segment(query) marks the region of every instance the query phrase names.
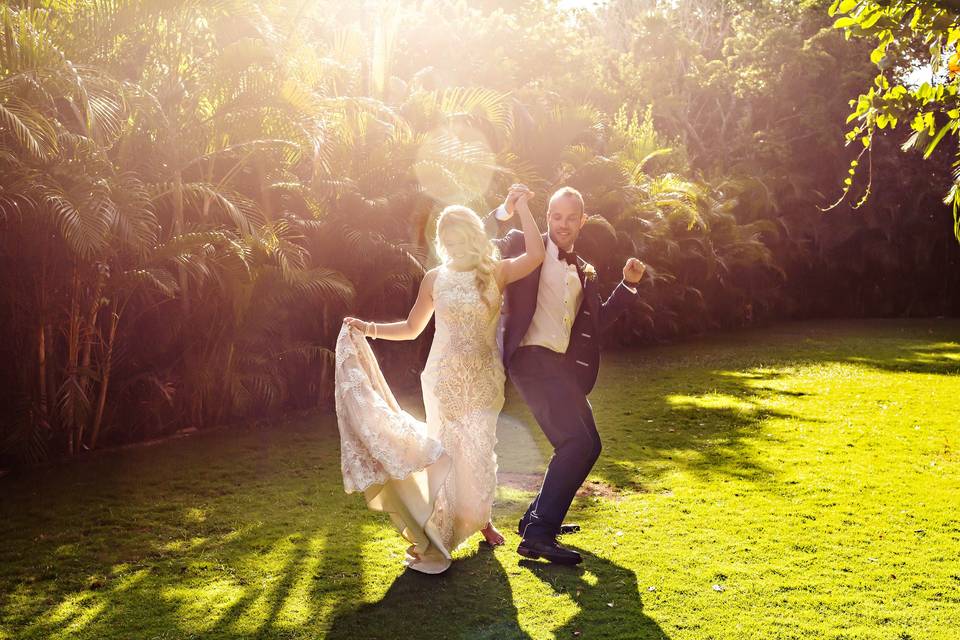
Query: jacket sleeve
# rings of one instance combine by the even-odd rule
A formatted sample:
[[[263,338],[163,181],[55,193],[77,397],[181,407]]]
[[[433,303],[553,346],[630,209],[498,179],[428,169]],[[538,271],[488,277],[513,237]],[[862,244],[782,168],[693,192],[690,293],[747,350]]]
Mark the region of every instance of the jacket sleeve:
[[[506,258],[510,258],[518,256],[523,253],[525,246],[523,233],[519,230],[515,229],[510,230],[502,237],[500,237],[500,222],[495,218],[496,209],[488,214],[484,220],[484,227],[487,234],[500,253],[501,257]]]
[[[601,331],[605,331],[624,313],[639,299],[639,292],[635,293],[630,291],[621,280],[614,290],[606,301],[601,304],[599,315],[599,323]]]

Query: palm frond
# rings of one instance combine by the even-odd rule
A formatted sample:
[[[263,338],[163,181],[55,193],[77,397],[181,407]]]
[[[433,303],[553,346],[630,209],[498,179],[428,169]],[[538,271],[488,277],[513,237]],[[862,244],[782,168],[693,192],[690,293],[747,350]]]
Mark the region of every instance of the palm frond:
[[[52,122],[25,102],[15,96],[3,95],[0,99],[0,137],[7,137],[7,133],[31,159],[38,161],[44,161],[50,158],[57,150],[57,139],[56,130]]]
[[[161,268],[141,268],[126,271],[121,275],[126,284],[131,287],[143,286],[157,291],[167,297],[172,298],[179,294],[180,288],[175,276],[169,270]]]
[[[43,207],[49,214],[67,245],[80,256],[88,258],[104,249],[108,245],[110,227],[114,220],[116,211],[107,191],[101,182],[82,186],[80,194],[69,192],[57,184],[38,184],[39,200]]]
[[[182,185],[182,190],[186,201],[192,206],[199,217],[201,217],[207,203],[212,203],[219,208],[242,234],[251,234],[254,228],[262,225],[265,221],[259,208],[253,200],[237,192],[213,184],[200,182],[191,182]],[[167,191],[162,195],[171,196],[173,191]]]

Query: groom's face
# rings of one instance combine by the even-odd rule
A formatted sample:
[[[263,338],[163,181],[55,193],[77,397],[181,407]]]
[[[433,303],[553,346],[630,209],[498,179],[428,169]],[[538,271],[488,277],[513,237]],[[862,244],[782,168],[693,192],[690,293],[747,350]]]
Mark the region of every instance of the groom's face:
[[[551,239],[559,248],[569,251],[573,246],[586,219],[585,215],[581,210],[580,205],[575,197],[564,196],[553,199],[550,203],[547,216],[548,226],[548,232]]]

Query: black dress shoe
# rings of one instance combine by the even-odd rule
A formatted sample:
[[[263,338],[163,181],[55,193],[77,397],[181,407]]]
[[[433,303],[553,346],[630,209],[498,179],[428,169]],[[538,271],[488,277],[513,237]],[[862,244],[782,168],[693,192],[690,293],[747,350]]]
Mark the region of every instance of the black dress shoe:
[[[518,554],[526,558],[535,559],[543,558],[553,563],[565,565],[575,565],[582,562],[582,557],[578,552],[568,549],[560,545],[554,540],[522,540],[517,549]]]

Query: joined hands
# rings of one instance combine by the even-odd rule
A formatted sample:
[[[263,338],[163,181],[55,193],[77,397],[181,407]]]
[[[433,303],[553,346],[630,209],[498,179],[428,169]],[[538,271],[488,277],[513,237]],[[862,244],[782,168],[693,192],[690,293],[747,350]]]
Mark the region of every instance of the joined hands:
[[[511,185],[504,203],[504,208],[511,217],[517,206],[521,207],[521,211],[529,211],[528,202],[536,195],[526,186],[520,183],[516,183]]]

